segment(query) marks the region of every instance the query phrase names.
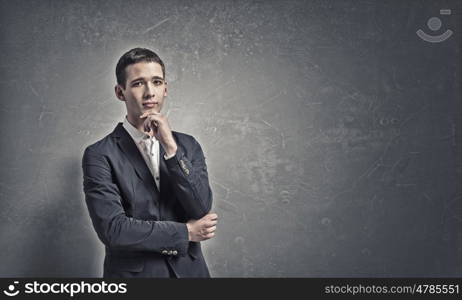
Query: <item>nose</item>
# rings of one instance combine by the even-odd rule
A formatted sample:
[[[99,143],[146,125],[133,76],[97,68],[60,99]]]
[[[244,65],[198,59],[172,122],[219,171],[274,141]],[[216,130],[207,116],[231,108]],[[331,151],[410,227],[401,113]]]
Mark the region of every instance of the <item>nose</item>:
[[[152,82],[148,82],[145,86],[146,87],[145,90],[145,98],[150,99],[148,98],[153,98],[155,94],[154,93],[154,86]]]

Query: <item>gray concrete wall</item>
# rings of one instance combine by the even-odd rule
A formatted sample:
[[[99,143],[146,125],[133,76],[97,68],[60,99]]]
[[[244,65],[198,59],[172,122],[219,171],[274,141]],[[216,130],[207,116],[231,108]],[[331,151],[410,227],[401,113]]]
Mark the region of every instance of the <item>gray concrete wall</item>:
[[[0,276],[101,276],[103,248],[94,232],[83,200],[81,163],[82,149],[109,133],[124,116],[124,106],[113,94],[115,64],[122,53],[135,46],[151,47],[166,61],[170,91],[166,106],[173,129],[195,135],[205,151],[215,200],[213,209],[221,216],[216,238],[202,244],[213,277],[434,276],[462,276],[462,124],[461,1],[355,1],[351,0],[297,1],[0,1],[0,123],[0,218]],[[419,28],[435,36],[452,29],[453,35],[441,43],[428,43],[415,34]],[[441,8],[451,9],[451,15],[440,15]]]

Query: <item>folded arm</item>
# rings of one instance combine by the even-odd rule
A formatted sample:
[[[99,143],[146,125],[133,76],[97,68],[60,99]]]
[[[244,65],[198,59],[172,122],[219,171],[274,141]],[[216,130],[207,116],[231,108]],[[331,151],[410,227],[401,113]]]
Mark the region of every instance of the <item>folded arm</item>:
[[[127,216],[121,202],[120,190],[114,180],[110,165],[106,157],[87,148],[84,154],[82,162],[85,198],[91,219],[96,232],[101,241],[108,247],[114,249],[138,251],[153,251],[161,253],[164,250],[177,250],[179,255],[185,255],[188,247],[188,230],[186,224],[170,221],[157,221],[141,220]]]
[[[167,167],[169,170],[171,182],[175,195],[190,219],[199,219],[206,215],[210,210],[212,205],[212,192],[209,183],[206,163],[202,149],[198,142],[193,137],[192,159],[188,159],[179,145],[175,155],[165,160]]]

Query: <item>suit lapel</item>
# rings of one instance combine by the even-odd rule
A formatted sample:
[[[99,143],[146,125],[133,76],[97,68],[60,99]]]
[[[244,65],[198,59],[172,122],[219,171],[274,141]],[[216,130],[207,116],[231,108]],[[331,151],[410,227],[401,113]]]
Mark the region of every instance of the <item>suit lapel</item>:
[[[119,147],[124,153],[127,158],[134,168],[136,173],[140,179],[146,183],[146,184],[151,185],[153,189],[158,190],[153,177],[149,169],[138,148],[133,140],[126,130],[123,128],[122,123],[119,123],[114,131],[114,136],[118,138],[117,142],[118,142]]]

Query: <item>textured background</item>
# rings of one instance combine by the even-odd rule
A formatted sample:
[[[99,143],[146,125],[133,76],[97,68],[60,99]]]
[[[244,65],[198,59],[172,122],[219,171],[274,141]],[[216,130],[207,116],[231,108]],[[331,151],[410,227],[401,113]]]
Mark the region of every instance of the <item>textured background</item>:
[[[214,198],[214,210],[221,216],[216,238],[202,244],[213,277],[432,276],[462,276],[462,122],[461,1],[339,1],[0,1],[0,97],[1,101],[0,202],[0,276],[101,276],[103,248],[94,232],[85,206],[82,188],[81,156],[84,148],[109,133],[124,116],[125,107],[113,94],[115,64],[122,53],[135,46],[151,47],[165,60],[170,90],[167,109],[173,129],[195,135],[205,151]],[[451,29],[454,35],[440,44],[427,43],[415,35],[419,28],[435,35]],[[441,29],[433,32],[426,25],[430,17],[439,17],[443,23]],[[439,15],[440,8],[452,8],[452,16]]]

